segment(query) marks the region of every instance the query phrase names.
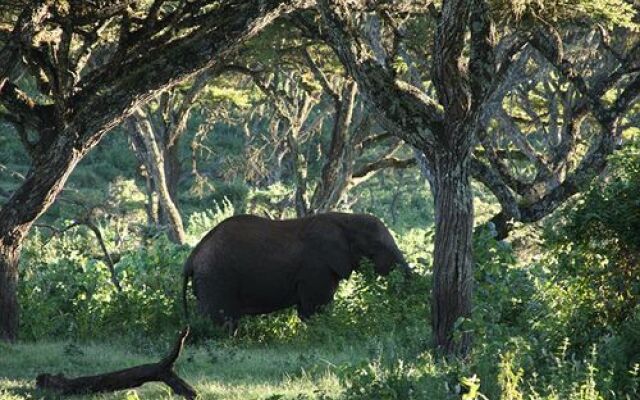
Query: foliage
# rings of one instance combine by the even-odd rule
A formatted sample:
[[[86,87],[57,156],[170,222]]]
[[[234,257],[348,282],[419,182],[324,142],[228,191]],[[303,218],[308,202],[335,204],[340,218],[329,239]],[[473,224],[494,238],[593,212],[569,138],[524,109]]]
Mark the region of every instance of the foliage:
[[[427,322],[429,311],[424,296],[430,285],[430,260],[424,257],[433,233],[412,229],[396,236],[410,263],[416,264],[416,275],[408,282],[397,271],[385,278],[377,277],[366,262],[348,281],[343,282],[333,304],[306,324],[300,322],[293,310],[242,320],[236,337],[227,338],[206,320],[193,320],[196,345],[207,350],[207,362],[242,366],[263,347],[282,346],[301,349],[304,356],[282,365],[289,371],[304,371],[320,381],[318,369],[329,368],[333,381],[338,381],[341,388],[338,393],[319,384],[314,392],[297,398],[282,386],[270,395],[280,394],[280,398],[365,399],[452,399],[584,399],[595,400],[633,396],[638,393],[638,354],[640,331],[640,315],[638,311],[607,337],[583,324],[582,331],[589,331],[592,345],[578,344],[579,332],[571,329],[572,303],[581,302],[580,296],[564,299],[557,286],[549,284],[545,273],[554,259],[541,259],[528,265],[517,263],[511,246],[493,239],[489,232],[479,232],[476,238],[478,286],[474,319],[460,326],[464,329],[474,329],[480,339],[468,363],[456,360],[438,361],[431,356]],[[40,232],[28,245],[22,270],[25,284],[21,288],[25,339],[58,339],[109,340],[118,337],[140,349],[159,350],[183,324],[180,305],[181,264],[189,251],[157,238],[143,247],[124,252],[116,266],[124,291],[119,294],[110,283],[108,271],[102,262],[87,256],[82,250],[93,246],[91,238],[82,229],[59,237],[47,238]],[[193,234],[222,219],[233,209],[228,203],[192,218],[188,230]],[[348,351],[351,358],[322,367],[331,351]],[[265,368],[275,361],[263,360]],[[252,351],[241,350],[246,346],[254,346]],[[565,340],[565,333],[576,336]]]
[[[567,220],[565,224],[552,226],[547,229],[545,244],[551,251],[543,262],[556,265],[556,276],[546,283],[560,302],[565,301],[570,330],[564,334],[573,338],[577,345],[585,345],[601,335],[609,334],[631,317],[640,299],[640,244],[637,233],[640,229],[640,155],[637,146],[630,146],[611,159],[607,176],[594,184],[586,193],[557,217],[556,221]],[[584,326],[591,327],[585,331]]]
[[[225,219],[234,215],[234,207],[230,200],[225,197],[221,203],[214,201],[214,207],[200,212],[195,212],[190,215],[187,226],[188,226],[188,232],[187,232],[191,239],[190,241],[195,245],[212,227],[214,227]]]
[[[380,360],[375,360],[357,368],[348,368],[342,373],[342,377],[347,383],[344,397],[348,399],[359,400],[375,399],[386,400],[404,399],[408,400],[424,398],[421,394],[417,393],[415,387],[415,383],[412,377],[414,372],[412,366],[406,366],[401,359],[388,366],[382,366]]]
[[[170,332],[170,327],[178,328],[181,323],[179,305],[174,301],[178,296],[180,288],[181,265],[187,253],[186,249],[181,249],[164,240],[157,240],[153,245],[123,254],[114,267],[123,291],[118,292],[110,281],[109,272],[104,262],[89,258],[77,249],[83,246],[83,241],[66,235],[59,239],[54,238],[45,245],[41,236],[34,237],[26,253],[27,261],[22,269],[23,284],[19,291],[22,307],[22,327],[25,339],[34,340],[56,337],[67,337],[85,339],[104,339],[120,335],[161,336]]]
[[[474,245],[476,288],[473,318],[458,320],[456,334],[471,329],[477,338],[468,360],[438,359],[430,352],[431,341],[429,299],[432,282],[433,212],[432,197],[424,180],[415,170],[385,171],[348,193],[344,210],[376,214],[390,227],[408,260],[416,268],[410,281],[397,272],[378,278],[366,262],[341,286],[332,305],[305,324],[291,310],[242,320],[236,337],[229,338],[204,318],[193,318],[193,344],[183,366],[204,392],[214,397],[289,399],[502,399],[506,400],[565,399],[634,399],[640,397],[640,239],[640,154],[636,143],[611,158],[608,171],[587,192],[546,222],[543,236],[540,227],[521,228],[511,241],[496,241],[491,232],[478,226]],[[114,368],[122,361],[138,362],[159,349],[185,323],[181,308],[182,264],[191,249],[170,244],[163,235],[145,229],[145,193],[125,131],[110,133],[77,167],[57,203],[40,221],[50,227],[35,230],[29,237],[20,266],[21,344],[1,344],[0,371],[0,398],[41,398],[27,389],[35,367],[59,367],[79,374],[92,367]],[[226,75],[209,86],[194,109],[180,153],[182,160],[191,157],[192,174],[184,173],[180,183],[180,199],[191,247],[216,224],[234,214],[247,212],[275,217],[294,215],[288,200],[294,192],[292,173],[286,151],[281,154],[283,126],[270,138],[269,126],[274,119],[266,97],[242,77]],[[609,28],[637,31],[631,2],[621,0],[498,0],[489,2],[498,24],[517,25],[543,20],[557,26],[589,19]],[[330,79],[341,79],[344,72],[330,49],[293,36],[282,39],[281,31],[295,29],[290,19],[280,19],[262,35],[248,41],[242,60],[249,66],[272,65],[277,59],[286,72],[298,68],[301,47],[306,47]],[[28,172],[29,159],[14,129],[2,124],[0,132],[0,203]],[[411,53],[424,47],[427,66],[435,24],[432,13],[406,20]],[[325,123],[318,135],[304,140],[310,183],[319,176],[330,139],[330,124]],[[106,260],[92,232],[85,225],[63,232],[55,232],[75,223],[86,208],[99,210],[91,214],[115,261],[115,276],[123,290],[116,290]],[[484,190],[475,188],[475,215],[486,221],[500,209]],[[418,64],[397,56],[390,62],[397,75],[408,75]],[[169,398],[170,394],[149,389],[114,396],[130,398]],[[319,96],[321,88],[308,71],[299,71],[302,86]],[[630,141],[638,134],[630,111],[623,138]],[[550,102],[537,95],[528,100],[549,114]],[[15,17],[15,11],[0,9],[0,26]],[[26,93],[36,95],[35,81],[19,82]],[[102,40],[115,40],[115,26],[106,30]],[[614,100],[614,89],[602,96],[609,106]],[[525,129],[535,139],[538,131],[530,122]],[[359,162],[366,161],[381,148],[372,149]],[[525,110],[511,109],[522,120]],[[146,10],[151,1],[138,5]]]
[[[549,21],[565,23],[582,19],[591,19],[610,28],[621,27],[637,30],[638,25],[634,18],[635,12],[633,6],[624,0],[569,0],[565,1],[545,0],[495,0],[493,5],[498,18],[520,20],[528,16],[533,16]]]

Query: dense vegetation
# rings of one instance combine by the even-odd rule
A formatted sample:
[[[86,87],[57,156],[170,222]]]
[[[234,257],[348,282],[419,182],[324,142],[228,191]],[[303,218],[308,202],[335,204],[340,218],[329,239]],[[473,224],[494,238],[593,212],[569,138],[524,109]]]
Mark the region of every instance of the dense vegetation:
[[[205,398],[316,399],[640,399],[640,129],[640,7],[628,0],[574,0],[567,2],[469,0],[373,2],[337,0],[265,0],[260,2],[191,0],[0,1],[0,399],[49,398],[32,384],[38,372],[95,373],[158,359],[186,323],[192,327],[185,355],[178,362],[178,370]],[[293,309],[242,319],[233,337],[200,314],[186,320],[181,307],[182,265],[199,240],[226,217],[247,213],[277,219],[309,216],[333,210],[376,215],[388,226],[415,273],[409,279],[398,270],[382,278],[366,258],[348,280],[342,281],[333,303],[309,321],[301,322]],[[170,398],[165,386],[147,385],[139,389],[94,398]]]

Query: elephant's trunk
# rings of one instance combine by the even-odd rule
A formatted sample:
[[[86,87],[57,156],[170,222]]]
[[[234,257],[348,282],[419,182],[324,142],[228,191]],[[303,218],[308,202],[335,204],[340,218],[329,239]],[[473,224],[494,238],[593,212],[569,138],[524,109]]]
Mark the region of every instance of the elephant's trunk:
[[[399,266],[405,277],[406,278],[411,278],[413,274],[412,268],[410,266],[407,262],[403,260],[399,265]]]

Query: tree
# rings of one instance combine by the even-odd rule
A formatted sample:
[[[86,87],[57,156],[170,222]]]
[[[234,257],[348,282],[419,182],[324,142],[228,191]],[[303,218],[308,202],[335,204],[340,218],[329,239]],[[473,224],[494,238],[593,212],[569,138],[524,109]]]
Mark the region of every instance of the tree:
[[[298,44],[286,43],[283,51],[257,68],[234,66],[229,68],[250,77],[267,99],[275,114],[283,123],[276,126],[284,130],[284,146],[291,160],[293,181],[295,189],[293,204],[298,216],[302,216],[334,210],[344,201],[346,193],[351,189],[365,182],[385,168],[405,168],[416,164],[414,159],[400,159],[393,156],[404,143],[374,124],[370,114],[358,100],[357,86],[353,80],[344,77],[344,71],[335,62],[326,48],[298,40]],[[314,151],[321,164],[321,171],[316,183],[308,174],[310,162],[305,158]],[[322,146],[323,130],[327,117],[332,117],[328,145]],[[319,62],[314,59],[329,59],[329,62]],[[369,152],[368,157],[363,157],[365,152]],[[279,145],[272,142],[272,148]]]
[[[169,238],[177,244],[185,244],[185,233],[178,205],[178,184],[180,179],[181,169],[178,151],[180,139],[186,131],[188,119],[197,100],[209,81],[212,72],[206,69],[198,74],[194,80],[189,82],[188,88],[181,90],[177,88],[161,93],[154,101],[137,109],[129,120],[129,127],[134,145],[134,151],[150,177],[152,190],[158,194],[159,207],[153,207],[153,193],[149,193],[152,202],[147,206],[151,209],[158,208],[158,216],[150,210],[151,218],[157,224],[169,224]]]
[[[605,167],[607,156],[614,150],[619,124],[640,90],[640,76],[635,68],[638,51],[636,45],[614,62],[615,68],[578,69],[574,61],[577,54],[565,50],[561,34],[536,9],[506,10],[497,5],[492,12],[486,0],[444,0],[440,10],[423,4],[396,4],[318,0],[318,9],[326,30],[315,30],[316,35],[328,41],[378,117],[382,126],[423,152],[434,192],[436,223],[434,258],[434,283],[432,297],[432,323],[435,347],[447,354],[467,355],[471,342],[471,333],[464,329],[464,320],[471,317],[473,277],[472,237],[474,218],[470,177],[475,176],[495,194],[502,206],[503,219],[530,221],[548,214]],[[513,82],[515,70],[523,71],[534,53],[539,54],[575,89],[578,97],[565,124],[574,127],[569,136],[573,141],[580,126],[579,121],[589,114],[599,132],[591,136],[582,158],[557,184],[529,199],[529,203],[518,203],[506,179],[508,171],[497,168],[502,157],[490,154],[495,147],[485,132],[486,122],[492,119]],[[408,26],[417,20],[417,40],[428,43],[429,49],[420,48],[421,62],[426,65],[428,91],[422,91],[403,79],[401,53]],[[564,22],[578,19],[591,21],[591,29],[600,29],[594,20],[611,14],[606,5],[597,3],[587,10],[601,9],[602,13],[583,14],[579,8],[554,9]],[[304,29],[313,33],[315,23],[298,18]],[[633,15],[626,3],[620,2],[621,10]],[[575,24],[564,24],[568,31],[575,32]],[[612,100],[602,98],[609,91],[614,92]],[[433,34],[433,41],[424,41],[427,34]],[[631,18],[622,17],[624,24]]]
[[[202,69],[214,67],[233,54],[239,43],[254,36],[277,17],[306,5],[301,1],[272,0],[259,2],[229,1],[211,4],[205,0],[187,1],[156,0],[138,3],[124,0],[109,2],[87,2],[83,1],[53,2],[35,0],[3,7],[0,12],[3,18],[0,53],[0,103],[4,109],[2,116],[12,122],[31,158],[32,164],[24,182],[12,194],[0,212],[0,338],[11,341],[17,337],[19,317],[16,290],[21,246],[34,221],[48,209],[78,162],[94,147],[107,132],[122,122],[135,108]]]

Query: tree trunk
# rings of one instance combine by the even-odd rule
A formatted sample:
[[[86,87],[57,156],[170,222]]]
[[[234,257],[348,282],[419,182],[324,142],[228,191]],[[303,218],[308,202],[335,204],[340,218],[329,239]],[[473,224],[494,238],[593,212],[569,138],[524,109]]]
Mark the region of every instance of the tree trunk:
[[[13,194],[0,211],[0,340],[11,341],[17,339],[19,320],[19,310],[17,298],[18,263],[23,242],[31,226],[36,219],[49,208],[62,188],[71,172],[84,153],[76,150],[67,137],[58,137],[57,141],[50,146],[47,152],[37,159],[22,184]]]
[[[345,158],[352,149],[346,149],[345,146],[349,145],[349,129],[351,125],[357,90],[356,82],[350,81],[343,86],[340,101],[336,101],[336,107],[331,142],[325,163],[323,167],[321,177],[312,197],[311,206],[313,212],[325,212],[334,209],[340,202],[346,192],[352,169],[353,160]]]
[[[181,172],[181,167],[178,150],[178,142],[167,146],[164,151],[164,160],[165,164],[164,166],[168,192],[175,206],[179,210],[180,208],[179,203],[178,188]]]
[[[147,117],[144,115],[135,115],[135,120],[134,127],[143,139],[148,160],[147,166],[149,167],[159,198],[163,213],[167,219],[169,227],[169,236],[172,241],[179,244],[184,244],[186,240],[182,219],[180,214],[169,192],[165,171],[163,154],[160,151],[155,135]]]
[[[463,155],[447,152],[443,154],[436,154],[434,167],[435,179],[435,207],[436,229],[434,255],[434,274],[432,308],[432,326],[436,348],[444,354],[466,356],[471,344],[471,334],[460,330],[458,324],[471,315],[473,280],[472,242],[473,220],[473,196],[469,178],[469,153]]]
[[[309,214],[309,210],[306,194],[307,188],[307,172],[306,161],[301,153],[300,154],[298,143],[299,126],[291,126],[287,135],[287,140],[291,156],[292,170],[295,188],[294,201],[296,213],[297,217],[303,217]]]
[[[147,200],[146,199],[145,209],[147,216],[147,225],[150,227],[156,227],[160,225],[159,214],[159,206],[154,183],[151,175],[150,168],[143,138],[141,136],[137,131],[135,124],[129,124],[128,128],[130,132],[130,136],[133,152],[139,164],[137,171],[141,179],[143,179],[145,183],[145,192]]]
[[[0,339],[4,341],[14,341],[17,337],[19,318],[19,310],[17,298],[18,263],[20,252],[20,244],[16,243],[6,242],[8,238],[4,234],[0,239]]]

